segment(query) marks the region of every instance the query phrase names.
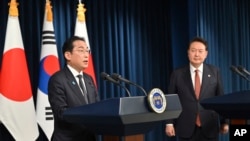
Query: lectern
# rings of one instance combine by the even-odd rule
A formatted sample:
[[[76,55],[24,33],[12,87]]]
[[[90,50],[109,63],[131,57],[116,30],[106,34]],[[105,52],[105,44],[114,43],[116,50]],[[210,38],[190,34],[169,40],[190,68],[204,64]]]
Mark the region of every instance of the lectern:
[[[250,91],[248,90],[246,91],[241,91],[223,95],[224,96],[220,96],[206,99],[201,102],[201,104],[204,108],[211,109],[212,109],[217,112],[221,115],[227,118],[234,119],[250,119]]]
[[[64,118],[69,122],[77,123],[78,124],[82,124],[88,127],[92,130],[97,134],[104,136],[104,140],[109,141],[144,141],[143,134],[144,134],[163,121],[169,119],[175,119],[181,114],[182,108],[177,94],[166,94],[167,105],[166,110],[162,113],[156,113],[152,111],[149,106],[147,101],[147,97],[143,96],[127,97],[118,98],[114,98],[103,100],[99,102],[78,107],[71,108],[65,111]]]

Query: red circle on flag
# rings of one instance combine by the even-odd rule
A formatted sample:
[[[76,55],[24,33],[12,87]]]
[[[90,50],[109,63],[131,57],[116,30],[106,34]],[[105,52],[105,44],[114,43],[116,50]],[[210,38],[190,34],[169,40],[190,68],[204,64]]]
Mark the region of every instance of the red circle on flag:
[[[59,70],[59,62],[57,57],[53,55],[50,55],[46,57],[44,61],[43,67],[46,73],[51,76],[52,74]]]
[[[24,50],[21,48],[15,48],[9,50],[3,54],[2,66],[1,71],[1,80],[0,91],[2,95],[9,99],[16,101],[25,101],[31,98],[32,96],[29,73],[27,67],[26,59]]]

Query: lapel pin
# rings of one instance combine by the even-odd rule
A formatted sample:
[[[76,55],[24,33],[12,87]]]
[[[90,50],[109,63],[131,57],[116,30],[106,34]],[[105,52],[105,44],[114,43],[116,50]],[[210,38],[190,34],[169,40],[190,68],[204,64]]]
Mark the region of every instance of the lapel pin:
[[[76,84],[73,80],[72,83],[73,85],[77,85]]]
[[[208,77],[211,77],[210,73],[209,75],[208,73]]]

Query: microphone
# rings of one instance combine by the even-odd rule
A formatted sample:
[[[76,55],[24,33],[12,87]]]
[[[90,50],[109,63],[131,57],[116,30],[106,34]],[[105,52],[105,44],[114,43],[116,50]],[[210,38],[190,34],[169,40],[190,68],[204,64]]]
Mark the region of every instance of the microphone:
[[[238,70],[248,75],[249,76],[250,76],[250,72],[245,69],[244,67],[240,66],[238,66]]]
[[[230,68],[231,70],[239,75],[248,81],[250,80],[241,72],[240,72],[238,68],[232,65]]]
[[[110,75],[104,72],[102,72],[101,75],[102,79],[105,80],[106,80],[115,84],[123,88],[123,90],[124,88],[126,92],[129,97],[131,97],[131,95],[129,91],[126,87],[122,85],[117,81],[115,80],[111,77],[110,76]]]
[[[114,72],[111,76],[114,80],[119,81],[119,80],[125,82],[125,83],[133,85],[137,87],[143,92],[145,96],[147,96],[147,92],[140,86],[124,78],[120,75],[115,73]]]

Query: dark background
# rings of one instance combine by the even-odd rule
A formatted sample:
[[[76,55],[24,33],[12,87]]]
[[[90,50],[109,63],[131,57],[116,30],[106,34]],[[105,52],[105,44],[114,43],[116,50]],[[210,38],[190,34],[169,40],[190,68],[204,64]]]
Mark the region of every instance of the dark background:
[[[204,38],[208,41],[209,49],[209,54],[206,62],[218,66],[221,70],[226,94],[249,89],[249,83],[230,71],[229,67],[232,65],[241,65],[250,70],[249,56],[250,48],[250,31],[249,27],[250,15],[250,2],[246,0],[147,0],[82,0],[88,10],[85,12],[90,44],[92,51],[98,88],[101,99],[105,99],[116,97],[125,96],[124,90],[99,78],[102,71],[109,73],[119,73],[124,77],[140,85],[148,92],[153,88],[157,87],[161,89],[166,93],[168,84],[169,76],[173,69],[188,63],[187,56],[187,47],[190,40],[195,36],[200,36]],[[19,0],[19,17],[21,29],[28,65],[31,81],[34,100],[36,103],[36,96],[38,81],[39,64],[41,44],[41,34],[43,23],[45,0]],[[65,39],[73,35],[74,31],[76,16],[76,8],[79,0],[52,0],[55,33],[61,67],[64,63],[61,51],[62,45]],[[0,48],[1,58],[5,39],[8,12],[8,0],[0,0]],[[165,127],[164,122],[163,123],[145,135],[147,141],[156,141],[169,140],[164,133]],[[0,140],[8,141],[13,139],[3,125],[0,125]],[[127,86],[133,96],[142,95],[141,91],[133,86]],[[38,140],[42,141],[47,140],[41,132]],[[221,140],[228,141],[228,135],[221,136]]]

